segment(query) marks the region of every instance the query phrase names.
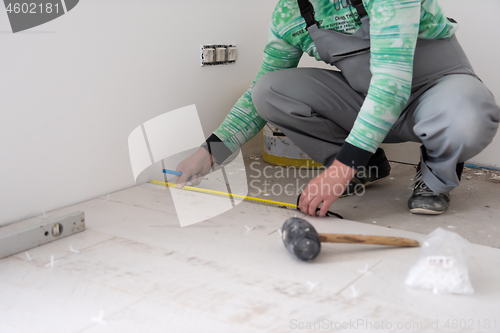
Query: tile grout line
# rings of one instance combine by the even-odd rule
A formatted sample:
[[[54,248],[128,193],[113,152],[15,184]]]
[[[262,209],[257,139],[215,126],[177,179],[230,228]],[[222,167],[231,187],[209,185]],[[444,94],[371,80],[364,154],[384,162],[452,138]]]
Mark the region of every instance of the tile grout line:
[[[348,288],[352,285],[357,281],[361,279],[365,274],[366,273],[363,273],[349,283],[343,288],[336,293],[335,295],[341,295],[339,294]],[[376,263],[376,264],[372,266],[369,270],[370,271],[383,261],[383,258]]]
[[[116,204],[120,204],[125,205],[142,209],[149,210],[157,212],[164,213],[177,216],[177,214],[172,213],[158,210],[135,205],[116,201],[110,198],[109,200],[103,199],[98,198],[99,200],[116,203]]]
[[[145,300],[145,298],[141,298],[127,305],[122,308],[115,311],[104,317],[103,319],[106,317],[110,317],[120,312]],[[85,327],[78,331],[76,332],[79,333],[83,333],[87,330],[99,324],[97,323],[93,323]],[[115,288],[118,290],[121,290],[119,289]],[[129,293],[131,292],[126,292]]]
[[[110,236],[111,237],[107,239],[80,249],[77,251],[82,251],[93,247],[101,244],[108,241],[113,240],[117,238],[121,238],[121,237],[98,231],[91,230],[93,231],[91,232],[95,232]],[[54,242],[50,242],[50,243],[43,244],[33,248],[26,251],[24,251],[14,254],[11,256],[5,258],[12,258],[23,261],[23,262],[26,260],[16,257],[19,254],[30,251],[34,249],[42,247],[45,245],[51,244]],[[57,258],[60,260],[66,258],[70,256],[75,255],[75,253],[70,253],[63,256]],[[36,267],[43,267],[37,265],[32,261],[34,260],[31,260],[27,262],[29,262],[33,263],[35,268]]]

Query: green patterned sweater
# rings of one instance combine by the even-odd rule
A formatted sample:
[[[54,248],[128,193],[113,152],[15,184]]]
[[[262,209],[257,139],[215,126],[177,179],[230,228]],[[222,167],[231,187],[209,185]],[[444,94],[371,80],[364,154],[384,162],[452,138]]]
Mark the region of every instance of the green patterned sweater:
[[[370,20],[371,66],[372,77],[367,95],[354,125],[346,141],[350,144],[367,152],[374,153],[400,115],[410,96],[412,79],[413,59],[417,38],[430,39],[450,38],[455,32],[458,25],[448,20],[436,0],[363,0]],[[263,55],[263,60],[254,83],[266,73],[277,70],[297,67],[303,52],[322,61],[305,27],[305,22],[300,13],[296,0],[280,0],[274,10]],[[252,101],[252,91],[250,87],[237,102],[223,122],[214,134],[233,152],[259,132],[266,123],[258,114]],[[310,0],[315,10],[315,18],[321,29],[331,29],[347,33],[354,33],[360,26],[356,11],[346,0]]]

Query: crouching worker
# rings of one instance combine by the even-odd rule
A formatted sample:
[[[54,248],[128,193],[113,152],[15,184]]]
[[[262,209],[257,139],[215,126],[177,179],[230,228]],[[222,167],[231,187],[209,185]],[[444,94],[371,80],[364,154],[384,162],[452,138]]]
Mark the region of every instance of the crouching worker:
[[[184,175],[177,181],[182,184],[208,173],[214,162],[221,162],[259,132],[267,122],[273,124],[314,160],[323,164],[327,170],[310,181],[300,197],[299,208],[306,214],[324,216],[332,203],[344,194],[352,194],[357,184],[369,184],[389,175],[390,167],[383,150],[378,146],[382,143],[421,142],[421,155],[408,205],[410,212],[420,214],[442,214],[450,204],[449,192],[459,185],[464,162],[482,151],[493,140],[500,120],[500,110],[492,94],[477,76],[454,34],[458,27],[455,21],[446,17],[436,0],[334,0],[280,0],[272,16],[262,64],[253,85],[238,101],[224,121],[196,153],[179,164],[178,169]],[[304,52],[339,69],[296,68]],[[376,173],[358,172],[376,168]]]

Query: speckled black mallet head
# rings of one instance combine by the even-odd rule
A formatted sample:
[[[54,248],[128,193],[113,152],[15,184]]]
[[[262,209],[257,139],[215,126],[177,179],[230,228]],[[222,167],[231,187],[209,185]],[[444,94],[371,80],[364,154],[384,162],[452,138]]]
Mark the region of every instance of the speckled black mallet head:
[[[286,220],[282,228],[282,238],[285,246],[289,252],[299,259],[305,261],[309,261],[315,258],[319,254],[321,247],[321,243],[318,234],[312,225],[308,222],[301,218],[293,217]]]

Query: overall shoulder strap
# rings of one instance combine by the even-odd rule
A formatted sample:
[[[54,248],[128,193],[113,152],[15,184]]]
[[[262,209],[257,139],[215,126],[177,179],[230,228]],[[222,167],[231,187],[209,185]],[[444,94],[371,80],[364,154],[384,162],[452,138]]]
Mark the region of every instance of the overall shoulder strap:
[[[307,0],[297,0],[301,14],[301,15],[304,19],[306,23],[306,29],[313,25],[317,24],[317,23],[314,17],[314,9],[311,3]]]
[[[297,0],[301,14],[304,19],[306,23],[306,29],[313,25],[317,24],[314,15],[314,9],[311,3],[307,0]],[[368,15],[364,6],[362,0],[350,0],[350,3],[356,10],[360,19]]]
[[[360,19],[368,15],[364,6],[362,0],[351,0],[350,3],[356,10]]]

